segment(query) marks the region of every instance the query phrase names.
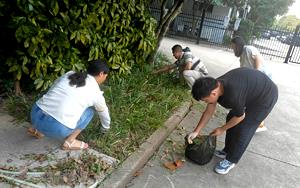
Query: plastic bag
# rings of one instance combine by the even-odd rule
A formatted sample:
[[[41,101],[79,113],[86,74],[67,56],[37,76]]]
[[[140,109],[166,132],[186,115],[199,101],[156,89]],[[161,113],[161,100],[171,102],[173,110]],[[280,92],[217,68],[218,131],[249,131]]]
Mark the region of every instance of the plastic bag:
[[[192,144],[188,144],[187,139],[187,135],[185,138],[187,144],[185,151],[185,156],[192,161],[200,165],[204,165],[210,162],[214,154],[214,153],[216,146],[216,138],[215,136],[203,135],[204,136],[197,137],[194,139]]]

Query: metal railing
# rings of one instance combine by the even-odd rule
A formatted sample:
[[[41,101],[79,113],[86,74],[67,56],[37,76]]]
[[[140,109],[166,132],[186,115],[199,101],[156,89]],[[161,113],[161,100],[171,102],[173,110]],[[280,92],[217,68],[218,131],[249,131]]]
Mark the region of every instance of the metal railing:
[[[218,46],[225,48],[230,48],[230,42],[233,35],[234,31],[227,29],[225,25],[225,16],[216,16],[206,12],[203,22],[202,29],[200,29],[201,16],[197,15],[197,16],[191,14],[185,13],[180,13],[170,25],[167,32],[167,36],[172,37],[179,37],[191,40],[192,41],[209,44],[209,45]],[[252,39],[249,43],[256,47],[257,47],[263,56],[268,59],[277,59],[283,62],[287,62],[300,63],[300,37],[299,26],[298,30],[292,29],[280,28],[276,28],[253,28],[253,34]],[[159,21],[160,15],[160,9],[152,7],[150,9],[151,13],[156,20]],[[201,35],[199,35],[199,30],[201,30]]]
[[[228,39],[230,36],[227,31],[224,25],[224,21],[225,17],[223,16],[217,16],[207,13],[206,12],[203,24],[202,31],[200,36],[199,36],[201,41],[204,41],[218,45],[223,45],[227,46]],[[198,36],[200,28],[201,17],[190,14],[180,13],[170,25],[167,34],[169,36],[179,36],[188,38],[196,40]],[[155,8],[150,8],[151,12],[154,18],[159,21],[160,14],[160,10]]]

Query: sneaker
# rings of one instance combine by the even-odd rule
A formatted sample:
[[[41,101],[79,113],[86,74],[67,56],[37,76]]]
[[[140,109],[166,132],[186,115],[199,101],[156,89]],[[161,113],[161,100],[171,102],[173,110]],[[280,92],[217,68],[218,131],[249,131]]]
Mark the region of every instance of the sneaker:
[[[220,158],[225,159],[227,154],[225,151],[221,150],[216,150],[214,153],[214,155]]]
[[[215,170],[215,172],[219,174],[227,174],[231,169],[235,167],[235,163],[233,163],[225,159],[221,161],[216,165]]]
[[[263,125],[261,127],[261,125],[256,129],[256,133],[260,132],[267,131],[267,127]]]

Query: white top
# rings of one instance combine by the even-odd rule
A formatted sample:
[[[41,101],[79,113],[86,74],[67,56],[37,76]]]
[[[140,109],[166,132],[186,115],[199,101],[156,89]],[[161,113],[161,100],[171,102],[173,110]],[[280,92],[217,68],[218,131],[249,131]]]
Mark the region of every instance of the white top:
[[[103,128],[108,129],[110,128],[110,117],[103,93],[100,89],[98,84],[93,76],[87,74],[86,82],[85,86],[79,87],[69,85],[70,80],[67,77],[75,72],[71,71],[58,78],[53,85],[45,95],[37,101],[37,105],[45,112],[50,115],[58,121],[68,127],[72,129],[76,127],[78,121],[85,110],[89,107],[93,106],[98,113]]]
[[[246,67],[248,68],[255,69],[255,56],[261,56],[260,51],[259,53],[258,49],[253,46],[249,45],[245,45],[242,53],[240,57],[240,67]],[[258,70],[264,73],[269,77],[271,78],[271,73],[266,67],[264,62],[262,62],[261,65]]]
[[[253,69],[255,69],[255,61],[254,57],[260,55],[259,51],[257,50],[258,49],[252,46],[246,45],[246,47],[245,45],[242,53],[240,57],[240,67],[247,67]]]

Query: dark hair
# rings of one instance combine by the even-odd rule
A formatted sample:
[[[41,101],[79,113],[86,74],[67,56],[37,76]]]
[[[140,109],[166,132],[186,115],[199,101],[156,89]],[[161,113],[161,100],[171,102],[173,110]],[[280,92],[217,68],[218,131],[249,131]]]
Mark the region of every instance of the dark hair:
[[[210,77],[203,77],[196,80],[192,87],[192,95],[194,99],[198,101],[205,97],[209,96],[212,90],[213,90],[218,87],[218,83],[217,79]]]
[[[93,76],[95,76],[102,72],[105,74],[108,74],[109,70],[109,68],[106,62],[102,60],[98,59],[98,60],[91,61],[88,66],[87,71],[88,72],[79,72],[71,74],[68,78],[70,81],[69,83],[71,86],[76,85],[76,87],[81,87],[85,85],[85,79],[87,78],[87,74],[89,74]]]
[[[235,44],[236,48],[233,49],[234,51],[235,56],[240,57],[243,51],[244,45],[245,47],[245,42],[242,37],[238,36],[237,36],[233,38],[232,37],[231,42]]]
[[[174,53],[176,51],[180,51],[181,53],[182,49],[182,46],[178,44],[177,44],[173,46],[172,49],[172,53]]]

